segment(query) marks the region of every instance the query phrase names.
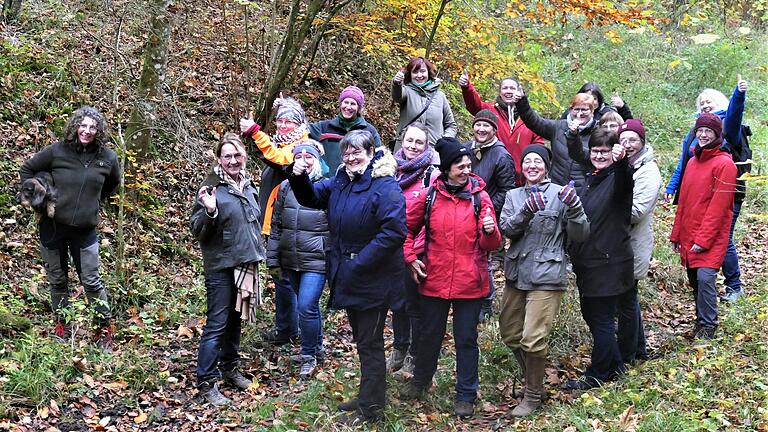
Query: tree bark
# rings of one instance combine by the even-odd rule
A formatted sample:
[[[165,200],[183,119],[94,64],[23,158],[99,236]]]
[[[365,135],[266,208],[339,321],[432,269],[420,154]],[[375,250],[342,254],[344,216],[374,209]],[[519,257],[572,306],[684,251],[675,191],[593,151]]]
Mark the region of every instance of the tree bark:
[[[445,12],[445,8],[450,1],[451,0],[441,0],[438,12],[436,16],[434,21],[433,26],[427,40],[425,48],[425,59],[429,60],[429,58],[436,33],[441,19]]]
[[[152,17],[150,24],[150,33],[144,48],[144,61],[138,87],[138,99],[132,111],[126,131],[126,145],[128,150],[134,153],[139,162],[145,160],[151,148],[153,131],[157,115],[157,104],[162,100],[163,94],[162,87],[166,76],[169,42],[172,26],[171,13],[167,10],[171,0],[153,0],[154,4],[151,9]]]

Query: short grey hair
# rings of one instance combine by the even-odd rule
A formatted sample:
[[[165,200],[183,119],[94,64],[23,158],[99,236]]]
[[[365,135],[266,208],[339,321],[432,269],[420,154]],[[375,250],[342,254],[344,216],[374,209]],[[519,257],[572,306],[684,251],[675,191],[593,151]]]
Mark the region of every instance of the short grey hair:
[[[375,147],[375,142],[371,133],[366,130],[355,130],[348,132],[340,142],[340,150],[343,155],[348,148],[361,149],[367,152],[372,152]]]

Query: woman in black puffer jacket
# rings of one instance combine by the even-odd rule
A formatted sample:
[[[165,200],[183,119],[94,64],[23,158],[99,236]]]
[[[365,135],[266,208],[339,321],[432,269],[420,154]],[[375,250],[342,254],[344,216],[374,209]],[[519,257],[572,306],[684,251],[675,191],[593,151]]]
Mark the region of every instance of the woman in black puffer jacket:
[[[272,215],[271,232],[267,249],[267,265],[278,280],[288,279],[295,293],[299,318],[299,329],[301,333],[301,350],[299,355],[291,358],[301,364],[300,377],[307,378],[313,374],[317,366],[317,359],[323,357],[322,340],[322,325],[319,305],[319,301],[325,281],[326,263],[326,251],[330,245],[328,221],[326,210],[302,206],[298,201],[287,179],[280,186]],[[310,168],[310,178],[314,181],[322,179],[320,156],[320,145],[316,140],[307,139],[296,144],[293,149],[294,160],[303,160]]]

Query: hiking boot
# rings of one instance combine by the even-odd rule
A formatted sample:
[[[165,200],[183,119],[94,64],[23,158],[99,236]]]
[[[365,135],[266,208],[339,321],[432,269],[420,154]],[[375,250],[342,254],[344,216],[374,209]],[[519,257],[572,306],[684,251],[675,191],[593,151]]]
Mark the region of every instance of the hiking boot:
[[[300,371],[299,375],[300,379],[305,379],[309,378],[313,375],[317,368],[317,361],[315,357],[311,356],[304,356],[304,359],[301,365]]]
[[[742,289],[740,289],[736,290],[726,289],[726,294],[720,297],[720,301],[722,302],[731,303],[729,302],[734,302],[740,298],[744,293]]]
[[[71,335],[71,331],[69,326],[62,320],[56,320],[55,325],[54,332],[51,336],[54,341],[62,343],[66,343],[70,339]]]
[[[348,414],[343,414],[338,417],[336,421],[336,424],[349,427],[354,428],[362,427],[364,424],[378,421],[381,417],[367,417],[358,411],[355,411]]]
[[[456,400],[454,404],[454,413],[457,417],[462,418],[471,417],[474,413],[474,405],[472,402]]]
[[[299,342],[299,336],[297,335],[292,336],[278,331],[273,329],[274,330],[270,330],[261,332],[261,340],[265,343],[270,344],[276,346],[281,346],[290,343],[295,343]]]
[[[716,327],[701,326],[695,334],[695,339],[700,340],[710,340],[715,338]]]
[[[199,385],[200,398],[214,406],[218,407],[225,406],[231,404],[231,400],[227,398],[219,391],[218,384],[214,382],[205,382]]]
[[[593,377],[585,376],[579,379],[569,379],[562,387],[563,390],[570,391],[579,391],[588,390],[594,388],[601,387],[601,382]]]
[[[114,330],[113,325],[109,324],[104,326],[99,329],[97,339],[97,346],[104,351],[111,352],[113,348],[114,336]]]
[[[317,350],[314,357],[319,365],[324,362],[327,355],[326,351],[324,348]],[[290,361],[295,364],[302,364],[305,356],[299,353],[299,354],[290,355],[289,358]]]
[[[224,383],[230,385],[239,389],[240,390],[246,390],[252,385],[252,381],[243,376],[241,372],[237,368],[232,370],[223,372]]]
[[[408,353],[407,350],[401,350],[394,347],[386,361],[386,367],[389,372],[394,372],[400,369],[403,365],[405,359]]]
[[[350,412],[357,411],[359,407],[359,402],[357,398],[355,398],[348,401],[340,403],[338,406],[338,410],[341,411],[346,412]]]
[[[516,406],[510,414],[514,417],[524,417],[529,415],[542,405],[542,398],[544,393],[543,384],[546,362],[546,357],[534,356],[528,353],[523,354],[526,363],[525,370],[525,381],[526,383],[523,400]]]
[[[400,399],[405,400],[419,400],[423,398],[426,392],[426,388],[419,387],[410,382],[399,392]]]

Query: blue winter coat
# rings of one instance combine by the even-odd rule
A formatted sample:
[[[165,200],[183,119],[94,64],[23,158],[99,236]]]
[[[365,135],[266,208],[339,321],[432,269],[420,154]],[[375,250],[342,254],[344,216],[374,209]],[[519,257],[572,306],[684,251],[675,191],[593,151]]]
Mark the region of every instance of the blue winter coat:
[[[388,152],[379,151],[363,175],[355,180],[351,180],[343,168],[339,169],[335,177],[312,183],[307,175],[289,177],[290,184],[299,203],[308,207],[327,209],[330,232],[330,245],[327,274],[331,291],[331,307],[358,310],[389,307],[395,310],[401,307],[404,296],[405,266],[403,254],[403,244],[407,235],[406,224],[405,201],[399,186],[393,176],[397,166],[394,157]]]
[[[720,117],[723,122],[723,130],[724,150],[730,151],[730,143],[740,141],[743,114],[745,108],[746,94],[739,91],[736,87],[729,102],[727,110],[721,110],[713,113]],[[692,128],[682,142],[682,152],[677,165],[665,189],[665,193],[670,194],[676,194],[682,181],[682,176],[687,162],[693,155],[692,149],[696,147],[698,142],[695,136],[695,130]],[[701,114],[697,113],[695,119]]]

